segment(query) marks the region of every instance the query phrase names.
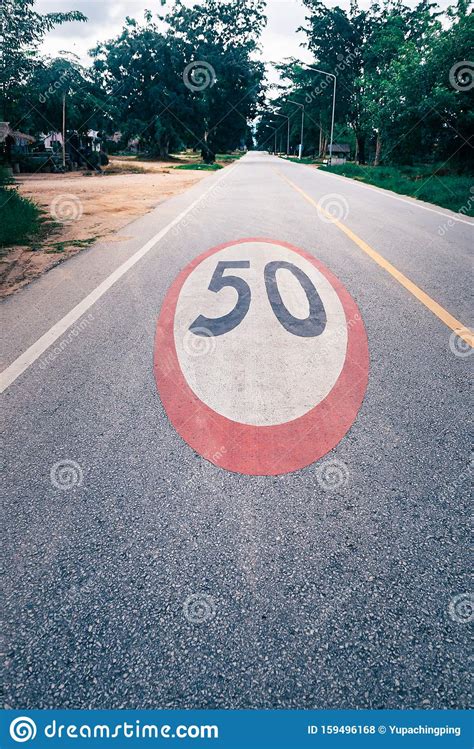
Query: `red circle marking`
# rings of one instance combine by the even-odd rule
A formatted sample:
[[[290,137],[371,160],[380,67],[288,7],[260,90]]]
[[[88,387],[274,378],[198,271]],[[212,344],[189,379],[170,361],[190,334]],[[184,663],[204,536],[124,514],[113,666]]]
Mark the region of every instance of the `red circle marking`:
[[[336,446],[353,424],[363,400],[368,382],[369,359],[367,337],[358,307],[342,283],[322,264],[308,253],[286,242],[262,238],[245,238],[216,246],[197,257],[183,269],[171,286],[164,301],[158,321],[155,341],[154,370],[158,391],[167,414],[175,429],[194,450],[211,462],[228,470],[249,475],[276,475],[291,472],[305,467],[319,459]],[[346,317],[348,338],[346,356],[342,370],[330,393],[316,406],[302,416],[286,423],[273,426],[257,426],[238,423],[219,414],[210,408],[196,396],[187,383],[178,360],[174,337],[174,320],[178,298],[185,280],[204,259],[228,247],[246,243],[270,243],[292,250],[314,265],[326,278],[338,295]]]

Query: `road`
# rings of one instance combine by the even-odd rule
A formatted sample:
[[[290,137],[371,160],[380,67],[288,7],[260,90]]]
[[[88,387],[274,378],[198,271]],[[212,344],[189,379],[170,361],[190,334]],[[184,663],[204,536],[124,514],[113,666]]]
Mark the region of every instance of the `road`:
[[[473,220],[265,154],[252,153],[126,227],[124,240],[87,249],[7,300],[3,307],[7,498],[4,505],[6,704],[14,708],[462,708],[468,704],[467,518],[469,473],[468,396],[469,348],[452,330],[472,323],[470,279]],[[167,331],[173,323],[173,283],[196,257],[227,242],[233,245],[218,256],[251,263],[230,273],[251,281],[252,299],[245,321],[215,341],[237,341],[228,355],[205,356],[210,337],[194,335],[191,345],[204,345],[204,355],[178,349],[180,364],[194,391],[224,417],[251,424],[245,438],[234,432],[209,455],[201,445],[215,428],[189,414],[193,430],[172,409],[186,406],[186,387],[173,376],[159,382]],[[340,431],[326,439],[324,422],[293,446],[288,464],[269,457],[258,440],[281,422],[296,419],[324,396],[343,365],[346,340],[337,339],[316,356],[317,337],[293,337],[273,320],[263,284],[263,258],[303,266],[326,306],[328,331],[341,310],[341,294],[358,312],[358,397],[340,400]],[[208,291],[213,255],[190,273],[177,302],[175,327],[206,314],[205,300],[226,299],[231,310],[236,290]],[[299,296],[294,271],[279,271],[295,319],[309,302]],[[231,243],[248,238],[267,238],[267,246]],[[222,404],[222,388],[234,395]],[[303,250],[304,258],[280,243]],[[334,475],[323,475],[328,460]]]

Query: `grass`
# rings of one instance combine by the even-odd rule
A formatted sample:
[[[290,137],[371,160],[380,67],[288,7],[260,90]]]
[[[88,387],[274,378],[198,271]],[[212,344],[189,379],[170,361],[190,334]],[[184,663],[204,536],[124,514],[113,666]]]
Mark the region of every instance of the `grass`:
[[[52,243],[49,248],[45,250],[46,254],[57,254],[62,253],[66,251],[67,247],[75,247],[84,248],[89,246],[99,239],[98,235],[93,237],[81,240],[74,240],[58,242]]]
[[[146,168],[136,165],[132,163],[122,164],[115,163],[111,161],[109,166],[103,167],[103,174],[106,175],[138,174],[143,174],[152,173],[151,170],[147,170]]]
[[[216,154],[216,161],[219,162],[231,162],[240,159],[245,154],[242,152],[236,152],[238,153]]]
[[[224,168],[220,164],[216,163],[209,164],[203,163],[190,163],[188,164],[182,164],[172,167],[173,169],[196,170],[215,171]]]
[[[200,152],[187,151],[176,154],[171,154],[165,158],[154,157],[148,154],[143,154],[132,156],[122,156],[119,154],[114,154],[111,159],[111,165],[104,169],[104,174],[147,173],[147,170],[133,163],[133,161],[140,162],[144,164],[152,162],[163,163],[169,164],[170,169],[200,170],[205,171],[217,171],[223,166],[233,162],[239,159],[244,155],[242,152],[230,153],[217,153],[215,163],[207,164],[203,162]],[[127,161],[127,164],[118,164],[113,160],[123,158]]]
[[[19,194],[15,188],[3,186],[0,186],[0,247],[5,248],[10,246],[19,245],[27,242],[35,235],[39,232],[41,225],[41,211],[35,203]]]
[[[467,216],[474,216],[474,177],[467,175],[460,175],[432,165],[415,167],[409,166],[362,166],[352,163],[323,168],[330,172],[390,190],[397,193],[413,197],[463,214]]]
[[[17,245],[26,245],[25,249],[34,252],[43,250],[47,254],[60,254],[65,252],[68,247],[86,248],[97,240],[99,235],[90,238],[51,242],[49,237],[61,229],[61,224],[52,220],[42,209],[29,199],[20,195],[15,187],[11,187],[13,181],[0,167],[0,254],[5,255],[10,247]]]
[[[280,158],[296,163],[308,164],[312,165],[313,164],[322,164],[322,159],[315,158],[311,157],[304,157],[301,159],[295,156],[286,156],[280,155]]]

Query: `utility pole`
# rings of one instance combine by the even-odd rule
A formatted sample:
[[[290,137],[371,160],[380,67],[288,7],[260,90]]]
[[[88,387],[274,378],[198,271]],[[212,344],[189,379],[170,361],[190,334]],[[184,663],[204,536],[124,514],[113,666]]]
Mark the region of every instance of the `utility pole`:
[[[63,139],[62,148],[62,160],[64,171],[66,166],[66,107],[66,95],[64,92],[63,97],[63,101],[62,124],[62,141]]]
[[[286,155],[288,156],[289,155],[289,151],[290,131],[290,117],[286,115],[277,112],[273,112],[274,115],[282,117],[287,119],[288,123],[287,126],[287,138]]]
[[[300,140],[300,149],[299,156],[300,160],[302,159],[303,149],[303,142],[304,122],[304,106],[303,104],[302,109],[301,127]]]
[[[333,152],[333,142],[334,124],[335,114],[336,92],[336,75],[309,65],[305,63],[301,63],[307,68],[314,71],[328,76],[333,79],[333,96],[332,107],[331,130],[330,138],[329,157],[329,166],[332,162]]]
[[[302,104],[293,100],[288,100],[289,103],[292,103],[301,108],[301,126],[300,137],[299,154],[299,158],[301,161],[303,150],[304,127],[304,108],[305,110],[304,104]]]

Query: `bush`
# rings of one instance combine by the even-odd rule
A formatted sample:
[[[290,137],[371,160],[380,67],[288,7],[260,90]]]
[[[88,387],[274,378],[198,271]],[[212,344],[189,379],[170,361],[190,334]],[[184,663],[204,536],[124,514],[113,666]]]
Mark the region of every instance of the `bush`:
[[[3,169],[0,173],[0,247],[6,247],[26,242],[30,236],[38,232],[40,224],[40,210],[37,205],[28,199],[21,196],[14,187],[7,186],[11,181]]]
[[[34,173],[46,171],[47,172],[55,171],[61,167],[61,160],[59,156],[43,153],[37,154],[21,154],[14,160],[19,164],[20,172],[23,173]]]
[[[8,170],[3,166],[0,165],[0,187],[3,187],[7,185],[13,184],[14,180],[11,174],[10,170]]]
[[[174,169],[189,170],[202,170],[215,171],[223,168],[222,166],[216,163],[192,163],[188,164],[183,164],[173,167]]]
[[[363,166],[353,163],[325,167],[325,170],[390,190],[394,192],[412,197],[447,208],[455,212],[460,212],[468,216],[474,216],[474,197],[472,191],[472,178],[466,175],[459,175],[454,171],[438,168],[434,165],[404,166]]]

